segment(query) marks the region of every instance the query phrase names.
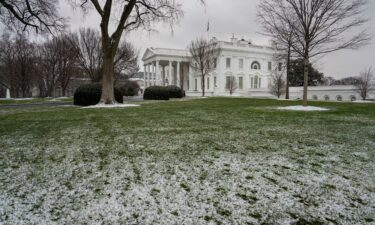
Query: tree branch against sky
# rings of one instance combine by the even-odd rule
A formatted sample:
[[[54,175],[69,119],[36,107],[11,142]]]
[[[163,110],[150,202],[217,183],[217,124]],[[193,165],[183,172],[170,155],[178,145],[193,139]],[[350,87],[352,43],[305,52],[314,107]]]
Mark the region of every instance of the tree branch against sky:
[[[216,62],[219,58],[221,51],[217,43],[212,40],[210,41],[206,39],[202,38],[198,38],[190,43],[188,47],[191,56],[190,61],[190,66],[198,73],[201,78],[202,96],[205,96],[205,90],[206,86],[205,83],[205,79],[211,72],[215,70],[216,66]]]
[[[366,0],[265,0],[263,4],[267,4],[276,9],[273,13],[276,20],[279,20],[289,24],[293,28],[294,38],[292,48],[298,55],[304,59],[304,80],[303,105],[307,106],[308,70],[311,58],[320,55],[325,54],[344,49],[357,49],[370,42],[371,38],[366,29],[359,30],[365,25],[368,20],[363,14],[368,1]],[[295,16],[295,20],[290,19],[291,12]]]
[[[57,8],[58,0],[0,0],[0,21],[7,27],[12,30],[18,30],[25,31],[31,29],[37,32],[47,32],[52,33],[63,30],[65,26],[65,19],[59,16]]]
[[[292,25],[296,19],[292,12],[287,13],[289,14],[288,20],[282,20],[278,19],[279,15],[278,8],[269,1],[261,1],[258,7],[257,20],[261,26],[262,30],[261,34],[271,38],[273,44],[277,50],[276,59],[278,61],[286,61],[286,85],[285,90],[286,94],[284,98],[289,99],[289,83],[290,65],[292,58],[295,54],[293,51],[292,45],[294,41],[294,29]]]

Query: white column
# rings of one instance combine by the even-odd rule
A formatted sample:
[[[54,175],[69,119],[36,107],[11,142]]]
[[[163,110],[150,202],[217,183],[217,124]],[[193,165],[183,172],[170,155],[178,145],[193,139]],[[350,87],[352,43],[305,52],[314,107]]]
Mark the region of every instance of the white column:
[[[151,76],[150,74],[151,78],[151,82],[154,87],[155,85],[155,65],[153,61],[151,64]]]
[[[180,63],[178,60],[177,65],[177,76],[176,74],[177,82],[176,84],[179,88],[181,86],[180,81],[180,75],[181,77],[180,70]]]
[[[147,74],[148,86],[152,86],[151,81],[151,64],[148,64],[147,67]]]
[[[156,83],[156,61],[154,61],[153,64],[153,84],[155,87]]]
[[[10,93],[10,89],[8,87],[6,90],[6,99],[10,99],[11,97]]]
[[[195,89],[194,82],[194,71],[193,67],[189,64],[189,73],[188,75],[189,79],[188,77],[189,81],[189,90],[193,90]]]
[[[168,81],[168,85],[172,85],[172,61],[169,61],[169,68]]]
[[[160,66],[160,62],[158,59],[156,62],[156,85],[161,85],[161,81]]]
[[[147,66],[148,65],[144,64],[144,87],[147,88],[147,72],[146,69],[147,71]]]

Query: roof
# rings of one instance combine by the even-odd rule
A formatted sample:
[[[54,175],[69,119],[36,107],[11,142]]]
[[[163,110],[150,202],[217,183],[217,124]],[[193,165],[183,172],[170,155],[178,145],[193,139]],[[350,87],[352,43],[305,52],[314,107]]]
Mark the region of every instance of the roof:
[[[181,49],[160,48],[155,48],[151,47],[152,48],[147,48],[142,58],[143,61],[154,56],[168,56],[185,57],[189,57],[190,55],[190,54],[187,50]]]

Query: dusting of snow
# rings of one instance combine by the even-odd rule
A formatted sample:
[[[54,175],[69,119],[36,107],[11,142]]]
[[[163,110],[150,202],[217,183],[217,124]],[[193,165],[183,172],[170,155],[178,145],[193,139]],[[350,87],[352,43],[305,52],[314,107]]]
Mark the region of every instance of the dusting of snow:
[[[91,106],[83,107],[83,109],[90,109],[107,108],[123,108],[136,107],[140,107],[140,105],[136,104],[99,104]]]
[[[12,100],[21,101],[28,100],[32,100],[35,98],[1,98],[0,100]]]
[[[373,103],[374,105],[375,101],[363,100],[357,100],[352,102],[353,103]]]
[[[10,117],[23,126],[7,127],[7,132],[0,132],[0,224],[94,224],[161,224],[165,225],[180,224],[278,224],[282,225],[309,224],[373,225],[375,218],[375,168],[374,137],[375,133],[373,117],[348,114],[340,115],[324,115],[325,119],[336,122],[329,125],[318,122],[323,116],[305,117],[303,122],[294,117],[282,118],[282,122],[275,116],[269,124],[267,114],[250,117],[244,122],[242,117],[229,114],[202,113],[186,108],[178,112],[178,119],[171,119],[171,114],[156,114],[145,107],[144,114],[153,118],[142,117],[134,110],[128,110],[125,117],[114,117],[111,112],[91,111],[81,118],[77,110],[66,109],[71,117],[67,121],[67,114],[44,114],[21,120],[16,118],[25,118],[26,109],[8,112],[17,114]],[[50,112],[54,109],[43,109],[37,112]],[[3,116],[0,121],[10,123]],[[29,131],[38,131],[42,128],[43,134]],[[104,119],[91,119],[98,115]],[[193,119],[198,116],[203,122]],[[219,121],[211,124],[205,121]],[[225,130],[222,125],[229,123]]]
[[[307,106],[288,106],[286,107],[279,107],[276,109],[283,110],[300,111],[328,111],[331,109],[319,107]]]

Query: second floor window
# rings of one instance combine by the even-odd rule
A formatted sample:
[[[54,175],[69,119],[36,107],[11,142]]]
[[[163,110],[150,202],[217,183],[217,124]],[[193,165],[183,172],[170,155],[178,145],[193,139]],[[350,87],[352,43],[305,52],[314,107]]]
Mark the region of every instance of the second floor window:
[[[239,59],[239,68],[242,69],[244,68],[244,60],[243,59]]]
[[[268,70],[271,71],[272,69],[272,62],[268,62]]]
[[[231,58],[226,58],[226,68],[230,68],[231,66]]]

